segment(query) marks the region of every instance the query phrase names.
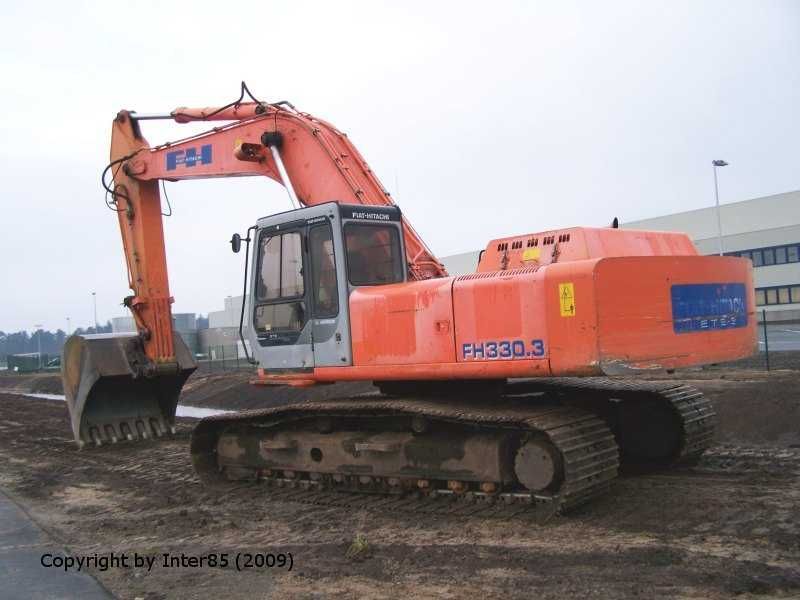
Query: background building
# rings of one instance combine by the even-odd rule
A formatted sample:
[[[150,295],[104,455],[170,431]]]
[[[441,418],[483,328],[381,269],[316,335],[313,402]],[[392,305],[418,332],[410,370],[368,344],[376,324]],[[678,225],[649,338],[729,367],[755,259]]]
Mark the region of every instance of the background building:
[[[121,316],[111,318],[112,330],[113,333],[122,333],[135,332],[136,330],[134,320],[132,316]]]
[[[483,248],[479,250],[439,258],[451,276],[456,276],[473,273],[477,270],[480,252]]]
[[[242,358],[245,356],[239,335],[239,325],[242,302],[242,296],[229,297],[224,299],[224,309],[210,312],[208,316],[208,328],[198,329],[198,320],[195,313],[177,313],[173,314],[174,327],[194,355],[201,355],[210,360],[217,360]],[[132,316],[122,316],[111,319],[112,331],[116,333],[137,331]]]
[[[223,310],[208,312],[208,328],[199,331],[199,341],[200,353],[208,355],[209,359],[214,360],[240,358],[244,358],[245,354],[239,334],[239,327],[242,307],[243,295],[225,297]]]
[[[753,261],[756,292],[756,303],[760,309],[770,310],[770,319],[792,320],[800,318],[800,190],[738,202],[720,205],[720,215],[723,254],[745,257]],[[716,209],[712,207],[625,223],[624,228],[685,232],[690,236],[701,253],[707,255],[718,254],[719,246]]]
[[[175,313],[173,316],[173,325],[175,330],[179,333],[189,349],[194,354],[201,352],[199,341],[196,313]],[[136,330],[134,320],[132,316],[123,316],[111,318],[112,332],[116,333],[135,332]]]

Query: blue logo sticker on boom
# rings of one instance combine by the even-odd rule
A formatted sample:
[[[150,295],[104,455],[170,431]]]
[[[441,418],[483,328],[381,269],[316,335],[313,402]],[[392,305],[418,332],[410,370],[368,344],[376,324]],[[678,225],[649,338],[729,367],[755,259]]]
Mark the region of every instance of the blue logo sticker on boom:
[[[725,284],[698,284],[672,285],[671,292],[673,326],[674,332],[679,334],[691,332],[745,327],[747,323],[747,302],[745,285],[741,283],[727,283]]]
[[[212,144],[207,144],[200,147],[199,154],[197,148],[188,148],[184,150],[178,150],[166,153],[166,166],[167,170],[175,170],[179,165],[183,165],[187,167],[193,167],[198,163],[205,165],[212,163]]]

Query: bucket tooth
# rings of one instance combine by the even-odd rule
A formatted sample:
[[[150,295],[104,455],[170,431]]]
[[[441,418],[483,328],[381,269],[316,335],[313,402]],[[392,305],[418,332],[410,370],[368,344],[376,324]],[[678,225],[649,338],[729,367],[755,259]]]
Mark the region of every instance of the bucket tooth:
[[[104,428],[106,436],[112,443],[118,443],[118,437],[115,430],[114,425],[110,424],[105,424]]]
[[[150,436],[147,430],[146,424],[141,420],[136,420],[136,429],[141,439],[149,439]]]
[[[133,441],[134,437],[133,433],[134,429],[129,422],[122,422],[120,425],[120,431],[122,435],[129,441]]]
[[[160,437],[164,434],[156,418],[150,418],[149,421],[151,430],[152,430],[154,437]]]
[[[90,437],[95,445],[99,447],[102,445],[102,441],[99,429],[96,427],[92,427],[90,430]]]

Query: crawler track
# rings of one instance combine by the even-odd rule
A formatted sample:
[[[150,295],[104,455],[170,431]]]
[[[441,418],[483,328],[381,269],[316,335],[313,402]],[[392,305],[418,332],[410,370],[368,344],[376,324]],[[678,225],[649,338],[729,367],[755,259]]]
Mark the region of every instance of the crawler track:
[[[628,461],[644,466],[657,467],[694,462],[712,445],[716,423],[716,414],[710,401],[698,390],[691,386],[671,382],[616,380],[604,378],[544,378],[538,379],[513,381],[507,385],[507,394],[528,394],[538,392],[557,395],[566,404],[574,404],[604,416],[614,431],[621,449],[623,462]],[[667,445],[659,456],[642,456],[634,446],[641,444],[631,427],[637,427],[646,434],[665,429],[671,422],[674,430],[674,439],[661,442]],[[631,408],[639,409],[633,418],[625,418],[624,411]],[[643,417],[653,416],[652,423],[645,423]]]
[[[681,384],[596,378],[543,379],[509,381],[501,398],[482,402],[449,398],[421,399],[395,398],[367,395],[207,418],[199,424],[192,437],[192,459],[198,474],[209,482],[224,483],[239,479],[260,481],[270,488],[270,494],[308,503],[353,506],[376,503],[387,510],[413,510],[488,515],[509,515],[533,509],[553,513],[566,512],[603,494],[615,478],[621,462],[640,471],[696,461],[712,443],[716,416],[709,401],[697,389]],[[302,470],[276,470],[245,464],[234,469],[220,464],[217,457],[217,442],[222,434],[242,427],[277,430],[324,417],[334,424],[355,420],[389,423],[421,416],[434,422],[467,427],[481,431],[513,431],[525,435],[544,436],[557,448],[563,468],[563,480],[558,489],[548,492],[531,492],[519,484],[500,484],[489,492],[473,483],[454,490],[447,480],[432,480],[419,490],[417,476],[403,479],[376,476],[360,477],[345,471],[335,474]]]
[[[352,499],[354,493],[370,493],[375,503],[385,502],[388,510],[408,502],[417,502],[421,509],[507,514],[535,506],[554,512],[564,512],[590,501],[606,491],[618,471],[618,450],[611,431],[602,419],[580,408],[554,405],[538,406],[529,401],[500,399],[489,404],[451,399],[424,400],[399,398],[388,400],[379,396],[362,396],[321,403],[309,403],[204,419],[195,429],[192,439],[192,456],[196,471],[207,481],[221,483],[229,479],[263,480],[269,487],[294,489],[293,499],[324,504],[363,501]],[[563,481],[553,492],[530,492],[519,484],[500,486],[488,493],[472,485],[456,491],[448,488],[447,481],[431,480],[429,487],[419,491],[416,477],[390,484],[388,478],[376,477],[363,478],[344,471],[333,476],[329,473],[275,471],[246,465],[232,474],[230,469],[221,467],[216,452],[218,440],[224,432],[247,427],[271,429],[295,426],[311,419],[326,418],[335,423],[356,419],[391,422],[421,416],[435,423],[461,426],[482,431],[509,431],[523,435],[545,436],[557,449],[563,462]],[[333,490],[347,493],[332,495]]]

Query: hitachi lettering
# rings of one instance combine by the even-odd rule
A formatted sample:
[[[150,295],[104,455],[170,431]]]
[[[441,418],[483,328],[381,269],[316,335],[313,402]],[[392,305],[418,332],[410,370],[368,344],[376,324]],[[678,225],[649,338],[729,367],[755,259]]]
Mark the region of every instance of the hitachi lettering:
[[[388,214],[376,213],[358,212],[352,211],[352,218],[358,219],[377,220],[390,221],[390,215]]]
[[[673,330],[677,334],[746,327],[748,322],[747,291],[744,283],[715,283],[713,284],[678,284],[671,287]]]
[[[198,163],[205,165],[212,163],[212,144],[207,144],[200,147],[199,152],[197,148],[190,148],[172,151],[166,154],[166,170],[176,170],[179,165],[187,167],[193,167]]]

